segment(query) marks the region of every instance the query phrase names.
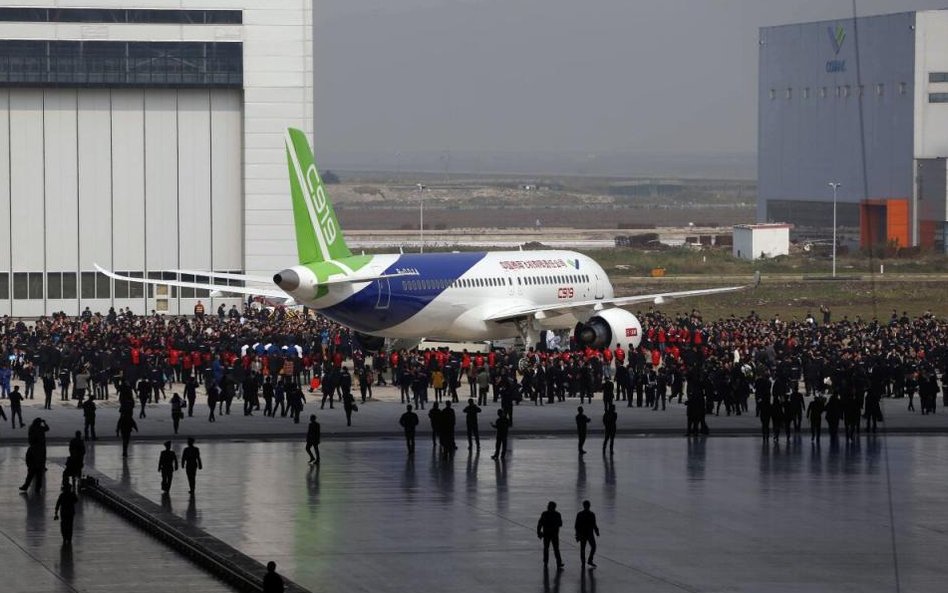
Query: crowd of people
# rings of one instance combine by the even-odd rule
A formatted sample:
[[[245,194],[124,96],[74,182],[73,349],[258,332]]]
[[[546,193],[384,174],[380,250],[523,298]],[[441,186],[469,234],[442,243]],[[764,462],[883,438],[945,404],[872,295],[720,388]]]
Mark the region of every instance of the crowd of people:
[[[888,320],[833,319],[824,307],[819,321],[811,315],[802,320],[762,319],[754,314],[705,322],[697,311],[672,316],[656,310],[639,313],[644,332],[638,348],[578,348],[570,338],[564,351],[538,347],[477,352],[424,349],[364,352],[357,337],[346,329],[316,315],[291,316],[280,310],[269,316],[247,306],[243,313],[221,307],[216,315],[179,316],[134,315],[129,311],[43,317],[31,325],[3,318],[0,395],[9,399],[12,427],[23,427],[21,400],[37,397],[35,385],[40,382],[47,409],[58,391],[59,399],[77,402],[86,417],[85,438],[95,439],[95,401],[119,397],[122,437],[136,429],[132,415],[137,400],[139,421],[147,416],[147,404],[169,400],[176,433],[181,417],[194,415],[198,389],[206,392],[208,421],[229,413],[235,399],[242,400],[243,415],[287,416],[297,424],[308,396],[324,407],[341,403],[349,426],[359,403],[372,398],[372,387],[394,383],[402,401],[419,411],[434,407],[428,414],[434,435],[447,433],[438,416],[454,417],[439,406],[466,401],[467,426],[489,402],[498,404],[511,427],[517,404],[548,405],[577,400],[581,405],[600,398],[604,405],[665,409],[671,401],[685,405],[688,434],[708,433],[707,415],[749,414],[752,401],[765,437],[790,434],[808,420],[816,437],[824,421],[832,437],[842,421],[848,438],[854,438],[862,418],[870,431],[883,419],[880,402],[885,397],[907,400],[907,408],[925,414],[936,413],[938,392],[943,392],[942,405],[948,405],[948,392],[943,389],[948,372],[948,322],[929,313],[915,318],[893,312]],[[23,382],[23,391],[10,383],[14,377]],[[469,445],[479,438],[469,430]]]

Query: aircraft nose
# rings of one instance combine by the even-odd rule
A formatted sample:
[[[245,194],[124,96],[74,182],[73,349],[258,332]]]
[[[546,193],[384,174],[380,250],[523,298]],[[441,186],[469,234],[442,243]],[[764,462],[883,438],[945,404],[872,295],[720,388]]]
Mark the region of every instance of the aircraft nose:
[[[274,275],[273,280],[275,284],[285,291],[289,292],[298,289],[301,283],[300,278],[297,272],[291,269],[286,269]]]

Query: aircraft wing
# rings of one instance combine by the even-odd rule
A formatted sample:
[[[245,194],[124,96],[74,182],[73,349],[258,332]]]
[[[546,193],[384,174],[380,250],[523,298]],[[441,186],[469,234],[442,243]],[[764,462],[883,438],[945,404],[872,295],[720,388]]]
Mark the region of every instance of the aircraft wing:
[[[760,283],[760,276],[757,272],[753,283],[748,285],[649,294],[565,303],[534,307],[527,306],[513,307],[499,311],[487,317],[487,321],[502,322],[532,317],[541,318],[559,315],[569,312],[578,311],[588,312],[602,310],[608,306],[619,307],[624,307],[647,302],[655,304],[662,304],[674,299],[721,294],[739,291],[755,287]]]
[[[243,287],[206,283],[188,282],[173,280],[128,277],[116,274],[95,264],[96,270],[112,279],[148,285],[162,285],[213,291],[224,293],[285,299],[291,298],[288,294],[276,288],[250,287]]]
[[[273,284],[272,278],[258,276],[238,274],[179,269],[166,270],[178,274],[230,280],[234,280],[269,285]]]
[[[95,264],[96,270],[113,279],[149,285],[163,285],[213,291],[232,294],[256,296],[284,299],[293,299],[290,295],[275,287],[245,286],[241,287],[222,284],[202,283],[173,280],[128,277],[116,274]],[[358,275],[342,276],[319,282],[320,285],[327,285],[371,282],[377,280],[414,275],[409,273],[396,273],[392,274]],[[243,279],[243,275],[186,271],[177,272],[226,279]]]

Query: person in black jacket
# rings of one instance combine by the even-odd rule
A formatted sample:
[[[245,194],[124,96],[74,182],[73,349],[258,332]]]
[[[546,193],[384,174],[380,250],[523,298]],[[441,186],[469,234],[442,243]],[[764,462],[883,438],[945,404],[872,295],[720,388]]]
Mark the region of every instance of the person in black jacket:
[[[63,538],[64,544],[71,544],[76,504],[78,503],[78,499],[70,484],[64,483],[62,487],[62,491],[56,502],[54,513],[54,520],[59,520],[61,532]]]
[[[310,415],[310,421],[308,426],[305,449],[310,459],[309,464],[320,464],[320,459],[319,446],[321,438],[321,428],[316,419],[316,414]],[[313,453],[314,449],[315,455]]]
[[[497,419],[495,423],[491,423],[491,427],[496,428],[496,436],[495,453],[490,457],[495,460],[504,458],[506,454],[508,433],[510,423],[504,411],[500,408],[497,412]]]
[[[415,446],[415,431],[419,422],[417,414],[412,411],[412,405],[408,404],[406,412],[402,414],[399,420],[399,424],[403,427],[408,451],[409,454],[413,454]]]
[[[262,593],[284,593],[285,589],[285,584],[281,576],[276,571],[276,562],[270,561],[267,565],[267,571],[263,579]]]
[[[548,503],[547,510],[542,513],[537,524],[537,537],[543,540],[543,561],[545,568],[548,564],[550,547],[552,546],[557,565],[558,571],[564,568],[559,548],[559,531],[562,526],[562,518],[559,512],[556,511],[556,504],[553,500]]]
[[[591,419],[584,414],[584,408],[581,406],[577,408],[578,412],[575,418],[577,428],[578,440],[578,446],[579,454],[581,455],[586,453],[583,447],[585,443],[587,435],[587,428]]]
[[[602,450],[604,456],[606,453],[607,445],[611,455],[614,451],[614,443],[617,430],[617,414],[614,404],[610,404],[603,416],[604,434],[604,438]]]
[[[480,407],[476,405],[473,398],[469,398],[467,406],[462,410],[466,417],[466,428],[469,451],[475,443],[478,451],[480,450],[479,433],[477,419],[477,415],[482,411]]]
[[[168,493],[172,484],[173,472],[178,470],[179,466],[177,455],[171,448],[172,442],[167,440],[164,444],[164,450],[160,453],[158,465],[158,470],[161,475],[161,489],[163,493]]]
[[[600,535],[595,515],[590,509],[590,502],[587,500],[582,503],[584,509],[577,514],[574,526],[576,540],[580,543],[581,563],[593,567],[597,566],[594,562],[594,557],[597,549],[596,540],[595,538]],[[588,544],[590,550],[588,560],[586,556],[586,548]]]

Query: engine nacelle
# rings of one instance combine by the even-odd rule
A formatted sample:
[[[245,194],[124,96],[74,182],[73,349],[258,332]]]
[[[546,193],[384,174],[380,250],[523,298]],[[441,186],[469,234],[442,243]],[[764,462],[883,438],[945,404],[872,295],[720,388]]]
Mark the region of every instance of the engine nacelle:
[[[383,349],[385,344],[385,338],[383,337],[366,334],[359,332],[354,332],[359,343],[364,351],[369,352],[376,353]]]
[[[614,350],[619,343],[627,350],[633,350],[639,346],[642,338],[642,327],[635,315],[623,309],[617,308],[612,308],[598,312],[585,323],[577,325],[575,333],[576,341],[581,348],[590,347],[596,349],[609,348]]]

